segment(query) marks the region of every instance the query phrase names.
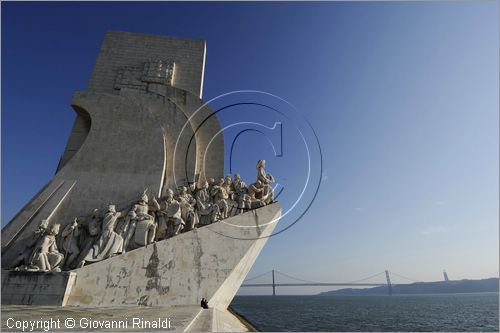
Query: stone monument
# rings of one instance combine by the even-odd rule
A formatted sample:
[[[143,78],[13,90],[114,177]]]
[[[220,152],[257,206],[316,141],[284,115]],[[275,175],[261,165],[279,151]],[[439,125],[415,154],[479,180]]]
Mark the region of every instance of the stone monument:
[[[177,326],[181,330],[241,330],[227,308],[275,226],[282,211],[274,200],[271,185],[275,178],[265,170],[265,160],[257,163],[255,180],[248,188],[239,175],[224,177],[224,142],[219,121],[211,109],[201,100],[205,59],[205,41],[119,32],[107,32],[86,90],[75,93],[71,102],[76,114],[73,128],[53,179],[40,190],[2,230],[2,306],[17,304],[95,307],[166,307],[172,311],[189,311],[185,321]],[[207,298],[209,309],[201,315],[199,306],[201,298]]]

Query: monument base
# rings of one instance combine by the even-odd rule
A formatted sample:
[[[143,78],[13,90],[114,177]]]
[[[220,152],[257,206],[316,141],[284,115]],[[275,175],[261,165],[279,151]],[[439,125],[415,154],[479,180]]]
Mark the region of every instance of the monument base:
[[[102,323],[111,317],[124,321],[119,330],[144,330],[133,323],[134,318],[148,322],[162,322],[169,318],[171,328],[149,326],[148,330],[203,331],[252,331],[253,327],[230,312],[227,308],[275,227],[281,214],[279,203],[274,203],[176,236],[69,272],[34,272],[2,271],[2,317],[31,320],[41,317],[60,318],[62,323],[66,317],[74,318],[81,329],[90,329],[80,325],[91,325],[85,321],[90,318]],[[202,309],[199,304],[202,297],[208,299],[209,309]],[[2,330],[10,330],[6,325]],[[65,326],[59,330],[68,330]]]
[[[2,270],[2,278],[1,299],[2,305],[53,305],[64,306],[71,292],[71,289],[76,279],[76,273],[72,272],[36,272],[12,271]]]

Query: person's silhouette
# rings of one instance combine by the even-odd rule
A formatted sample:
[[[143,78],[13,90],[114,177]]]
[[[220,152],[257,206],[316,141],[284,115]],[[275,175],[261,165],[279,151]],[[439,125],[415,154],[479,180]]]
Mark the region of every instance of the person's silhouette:
[[[204,297],[203,299],[202,297],[201,302],[200,304],[202,308],[207,309],[208,309],[208,302]]]

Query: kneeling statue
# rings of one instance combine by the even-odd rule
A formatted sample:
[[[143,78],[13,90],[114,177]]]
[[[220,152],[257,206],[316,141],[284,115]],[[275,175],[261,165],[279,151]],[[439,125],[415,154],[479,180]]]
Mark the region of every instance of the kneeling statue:
[[[56,243],[56,236],[59,232],[60,226],[59,224],[53,224],[50,229],[48,233],[39,240],[35,247],[30,259],[30,263],[28,269],[30,271],[60,271],[59,266],[63,259],[64,259],[64,255],[59,252]]]

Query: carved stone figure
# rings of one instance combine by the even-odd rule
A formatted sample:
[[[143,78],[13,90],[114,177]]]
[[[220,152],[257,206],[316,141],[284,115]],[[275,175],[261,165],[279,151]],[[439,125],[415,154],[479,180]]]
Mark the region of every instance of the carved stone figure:
[[[34,246],[36,245],[40,238],[42,238],[44,235],[48,226],[48,220],[44,219],[40,221],[40,222],[37,228],[34,232],[31,238],[27,240],[26,246],[23,251],[19,253],[18,257],[12,262],[12,267],[15,268],[21,265],[26,266],[29,264],[29,261],[33,251]]]
[[[194,199],[196,196],[197,189],[196,185],[196,182],[189,182],[188,185],[188,192]]]
[[[224,180],[223,185],[222,185],[226,191],[229,197],[230,197],[233,191],[231,179],[231,176],[229,175],[227,175]]]
[[[228,217],[229,213],[229,207],[227,199],[228,199],[228,195],[224,187],[224,179],[220,178],[218,182],[215,183],[211,190],[211,195],[213,199],[214,204],[218,206],[219,208],[219,215],[220,219],[224,219]]]
[[[155,212],[156,217],[157,221],[157,228],[155,238],[156,241],[162,240],[167,238],[168,232],[168,218],[164,212],[166,210],[166,206],[165,202],[160,200],[160,202],[155,198],[153,198],[153,209]]]
[[[93,246],[94,244],[100,236],[101,230],[101,217],[98,209],[94,209],[90,218],[90,219],[80,225],[79,232],[79,237],[80,253],[77,260],[78,266],[80,266],[85,257]]]
[[[155,239],[156,230],[157,228],[154,220],[154,216],[149,214],[150,207],[149,206],[149,200],[145,190],[136,205],[135,211],[136,217],[135,216],[136,223],[135,227],[134,240],[135,246],[144,246],[153,243]]]
[[[135,246],[144,246],[153,243],[155,239],[156,229],[156,224],[154,223],[154,219],[148,219],[143,216],[137,216],[137,220],[135,230],[134,236],[134,240]]]
[[[124,238],[124,242],[122,252],[126,252],[128,248],[136,229],[137,217],[136,210],[137,212],[137,205],[134,204],[131,209],[128,213],[124,220],[124,222],[121,226],[121,227],[118,231],[123,238]]]
[[[195,211],[196,201],[192,195],[188,192],[187,187],[181,186],[178,191],[178,201],[180,205],[181,211],[181,215],[182,219],[185,223],[184,232],[189,231],[195,228],[198,223],[198,216]]]
[[[53,224],[50,228],[47,234],[44,235],[37,243],[31,256],[29,265],[28,270],[33,271],[60,271],[59,265],[65,256],[59,252],[56,243],[56,237],[59,232],[60,227],[59,224]]]
[[[93,245],[79,266],[82,266],[89,262],[97,262],[103,260],[120,253],[123,248],[123,238],[119,234],[114,231],[118,217],[124,216],[122,212],[116,212],[115,205],[109,205],[108,210],[103,219],[102,224],[102,232],[100,236]]]
[[[251,199],[248,193],[248,189],[246,185],[242,180],[239,174],[235,174],[234,179],[232,185],[233,194],[233,198],[237,203],[237,213],[240,214],[246,210],[251,208]]]
[[[265,168],[265,160],[259,160],[257,164],[257,181],[260,181],[263,189],[260,195],[260,199],[266,204],[272,203],[273,199],[273,191],[270,185],[271,184],[275,183],[275,180],[271,173],[266,173]]]
[[[149,199],[145,189],[136,204],[131,208],[119,230],[118,230],[124,239],[123,248],[124,251],[153,243],[156,235],[156,226],[154,216],[149,213],[150,208],[149,203]]]
[[[178,234],[184,228],[185,224],[182,218],[181,206],[179,202],[174,199],[174,194],[172,190],[168,188],[167,195],[165,200],[166,206],[166,210],[165,212],[168,219],[168,230],[172,230],[169,234],[170,237]]]
[[[238,207],[237,196],[235,192],[234,193],[234,188],[231,180],[231,176],[229,175],[228,174],[224,180],[223,187],[227,195],[226,204],[227,202],[228,208],[228,212],[227,217],[233,216],[237,214],[238,214]]]
[[[263,198],[264,198],[264,187],[265,187],[260,180],[257,180],[257,181],[249,186],[248,191],[248,195],[250,196],[251,208],[253,209],[261,207],[266,205],[266,204]]]
[[[219,211],[219,207],[213,203],[209,191],[209,186],[208,182],[204,181],[201,185],[196,194],[197,207],[200,221],[200,225],[206,225],[217,221],[217,216]]]
[[[96,238],[100,235],[101,231],[101,225],[100,221],[99,210],[98,209],[94,209],[91,220],[88,225],[88,231],[90,236]]]
[[[166,229],[164,238],[169,238],[176,235],[181,232],[185,225],[185,223],[182,217],[181,205],[180,205],[179,201],[175,200],[173,191],[171,189],[167,189],[165,199],[159,203],[155,198],[154,203],[156,207],[157,214],[161,220],[162,225],[166,225]]]
[[[79,256],[80,250],[78,243],[78,239],[80,235],[80,228],[77,217],[74,221],[66,226],[61,233],[61,246],[64,256],[64,260],[60,267],[72,267],[74,260]]]
[[[213,188],[216,184],[216,182],[214,178],[210,178],[208,181],[208,192],[213,199],[212,190]]]

